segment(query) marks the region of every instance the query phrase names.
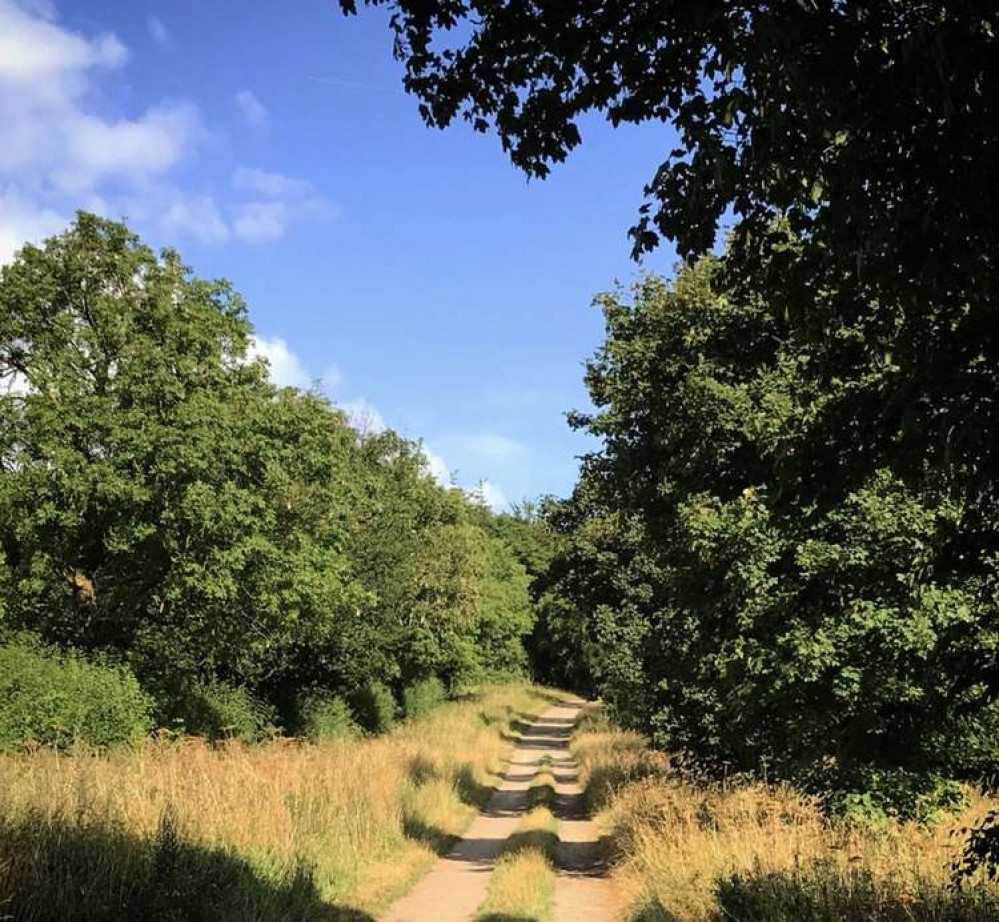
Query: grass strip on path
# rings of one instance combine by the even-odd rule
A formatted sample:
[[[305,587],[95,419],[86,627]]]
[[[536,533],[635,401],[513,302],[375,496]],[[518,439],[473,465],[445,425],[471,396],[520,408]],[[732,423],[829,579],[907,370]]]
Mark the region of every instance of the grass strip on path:
[[[558,843],[558,821],[547,806],[536,806],[525,815],[508,841],[492,873],[487,898],[476,914],[476,922],[508,922],[512,919],[522,922],[548,922],[552,913],[555,879],[554,859]]]

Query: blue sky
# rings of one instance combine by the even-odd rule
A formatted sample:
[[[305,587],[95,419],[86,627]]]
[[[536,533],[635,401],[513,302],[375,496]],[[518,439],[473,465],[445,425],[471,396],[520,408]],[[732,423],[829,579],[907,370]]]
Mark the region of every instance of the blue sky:
[[[422,438],[437,461],[467,486],[486,479],[493,502],[570,491],[586,440],[566,427],[563,412],[586,405],[581,365],[599,344],[603,328],[591,297],[635,276],[626,234],[641,201],[641,188],[673,142],[665,127],[615,130],[597,120],[583,124],[584,145],[545,182],[529,182],[508,163],[495,137],[475,135],[463,124],[442,132],[426,128],[402,90],[384,14],[376,10],[345,20],[331,0],[283,4],[45,0],[0,0],[0,120],[7,136],[0,152],[0,262],[9,258],[18,243],[57,231],[79,206],[127,220],[153,244],[176,246],[199,275],[229,277],[243,295],[276,380],[305,385],[318,378],[334,400],[376,424],[381,420],[408,436]],[[675,256],[666,248],[644,263],[646,269],[669,272]]]

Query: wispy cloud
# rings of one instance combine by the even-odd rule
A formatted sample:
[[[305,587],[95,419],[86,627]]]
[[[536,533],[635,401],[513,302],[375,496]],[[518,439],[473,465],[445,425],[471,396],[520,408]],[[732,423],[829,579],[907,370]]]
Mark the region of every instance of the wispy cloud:
[[[282,174],[261,169],[239,166],[232,174],[232,184],[236,189],[269,197],[302,198],[314,196],[316,192],[314,185],[308,181],[289,177]]]
[[[156,15],[150,15],[147,19],[147,29],[154,42],[161,47],[166,47],[170,45],[171,41],[171,37],[169,32],[161,20]]]
[[[3,142],[0,146],[0,186],[3,190],[3,203],[0,207],[0,259],[7,261],[18,244],[58,230],[57,219],[79,207],[94,208],[106,204],[105,186],[149,190],[200,145],[206,134],[198,107],[186,100],[161,101],[134,116],[114,118],[95,108],[93,100],[100,97],[101,80],[125,67],[130,53],[114,34],[85,35],[61,25],[51,4],[24,4],[0,0],[0,122],[3,126]]]
[[[334,213],[332,209],[318,194],[311,182],[260,169],[240,166],[232,174],[232,184],[235,189],[254,196],[252,200],[235,205],[232,225],[234,234],[246,242],[262,242],[276,240],[283,236],[292,222],[299,219],[328,217]]]
[[[338,403],[339,408],[345,412],[352,426],[363,434],[369,434],[383,432],[388,428],[384,417],[376,407],[363,398],[357,398]]]
[[[518,462],[524,458],[527,452],[526,446],[514,438],[497,433],[477,432],[449,436],[445,441],[447,447],[465,456],[491,463],[503,463]]]
[[[201,109],[189,99],[160,100],[126,117],[110,115],[95,101],[104,98],[103,81],[125,69],[131,53],[113,33],[86,34],[60,23],[54,5],[44,0],[0,0],[0,125],[4,125],[0,154],[0,262],[9,261],[20,244],[58,231],[75,209],[83,208],[118,218],[124,215],[144,229],[154,228],[172,246],[187,240],[216,245],[235,241],[258,244],[283,238],[297,222],[330,218],[336,211],[309,181],[246,165],[236,168],[228,188],[205,186],[192,193],[178,184],[179,167],[212,147]],[[234,99],[244,121],[258,128],[270,120],[268,110],[250,89],[238,91]],[[159,17],[150,13],[145,25],[154,43],[163,46],[171,42],[170,32]]]
[[[497,512],[503,511],[509,508],[510,502],[508,498],[500,487],[485,479],[472,491],[472,495],[480,497],[484,503]]]
[[[270,119],[269,111],[251,90],[245,88],[238,91],[235,95],[235,103],[244,120],[250,127],[261,128],[267,125]]]
[[[175,197],[169,205],[160,220],[161,229],[169,235],[189,236],[203,243],[219,243],[227,241],[231,235],[230,229],[213,198],[207,194],[193,198]]]
[[[10,261],[19,247],[26,241],[37,241],[47,236],[57,233],[66,223],[66,217],[53,210],[39,205],[23,196],[14,187],[0,188],[0,265]]]

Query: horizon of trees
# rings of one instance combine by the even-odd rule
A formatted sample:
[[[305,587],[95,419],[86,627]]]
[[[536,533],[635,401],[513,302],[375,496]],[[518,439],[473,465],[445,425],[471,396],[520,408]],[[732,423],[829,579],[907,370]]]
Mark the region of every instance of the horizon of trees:
[[[371,701],[432,680],[450,689],[490,676],[526,673],[524,641],[534,622],[523,530],[537,527],[491,511],[478,499],[434,481],[420,445],[391,431],[360,433],[323,395],[272,385],[265,364],[248,356],[252,330],[244,303],[228,282],[196,279],[171,250],[156,255],[123,225],[81,212],[70,229],[38,246],[28,244],[0,274],[0,460],[0,628],[8,637],[27,631],[40,642],[133,672],[153,699],[156,723],[212,730],[237,718],[296,729],[305,707],[326,699],[347,700],[358,714],[371,711]],[[15,661],[31,669],[26,653]]]

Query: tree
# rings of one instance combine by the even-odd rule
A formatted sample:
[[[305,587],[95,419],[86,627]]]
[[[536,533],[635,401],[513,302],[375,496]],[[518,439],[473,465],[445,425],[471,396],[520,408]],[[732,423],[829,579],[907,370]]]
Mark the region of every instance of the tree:
[[[396,57],[406,64],[405,82],[428,126],[443,127],[462,117],[477,131],[495,131],[513,162],[531,176],[543,177],[581,143],[580,118],[593,111],[614,123],[667,122],[680,140],[645,188],[647,200],[632,234],[636,254],[654,247],[662,236],[674,241],[684,259],[711,249],[726,212],[737,216],[731,264],[760,284],[761,272],[784,284],[791,268],[803,282],[830,275],[854,289],[890,290],[895,297],[987,302],[994,297],[997,259],[996,193],[991,170],[999,151],[999,14],[992,3],[847,0],[774,3],[721,1],[658,2],[439,0],[366,0],[390,10]],[[796,255],[781,252],[783,222],[806,247]],[[357,0],[340,0],[344,13],[356,13]]]
[[[422,447],[391,432],[359,433],[325,397],[269,384],[265,364],[249,359],[250,326],[243,303],[226,282],[195,279],[172,250],[156,255],[122,225],[82,213],[70,229],[39,247],[27,246],[0,274],[0,591],[1,627],[27,631],[96,659],[124,660],[159,698],[159,719],[183,719],[188,729],[217,730],[238,721],[250,736],[278,710],[288,719],[382,681],[401,689],[414,681],[442,678],[454,685],[493,670],[522,670],[524,638],[533,623],[527,577],[514,552],[494,533],[492,513],[432,479]]]
[[[548,578],[580,614],[580,642],[600,690],[627,722],[651,734],[660,745],[685,749],[708,770],[750,770],[813,785],[872,791],[884,806],[918,815],[952,792],[940,779],[981,776],[996,767],[999,751],[987,743],[996,721],[994,651],[999,631],[994,535],[969,523],[999,521],[980,469],[934,463],[935,426],[912,419],[908,431],[899,430],[899,374],[882,349],[904,353],[910,319],[900,313],[888,342],[853,335],[849,348],[807,340],[763,298],[725,289],[721,261],[709,258],[681,272],[674,284],[647,277],[631,292],[603,297],[608,340],[587,367],[587,384],[598,412],[573,419],[604,443],[586,459],[573,497],[553,511],[552,522],[566,538]]]
[[[123,226],[83,214],[70,230],[41,247],[27,246],[0,277],[0,371],[18,374],[22,387],[2,398],[0,409],[0,536],[9,574],[3,588],[8,621],[54,641],[92,651],[109,650],[131,659],[146,678],[184,676],[254,683],[281,668],[299,632],[326,635],[360,590],[348,584],[343,552],[343,505],[333,492],[354,435],[343,419],[316,398],[272,388],[263,365],[247,360],[250,329],[242,302],[227,283],[196,280],[170,250],[157,257]]]

